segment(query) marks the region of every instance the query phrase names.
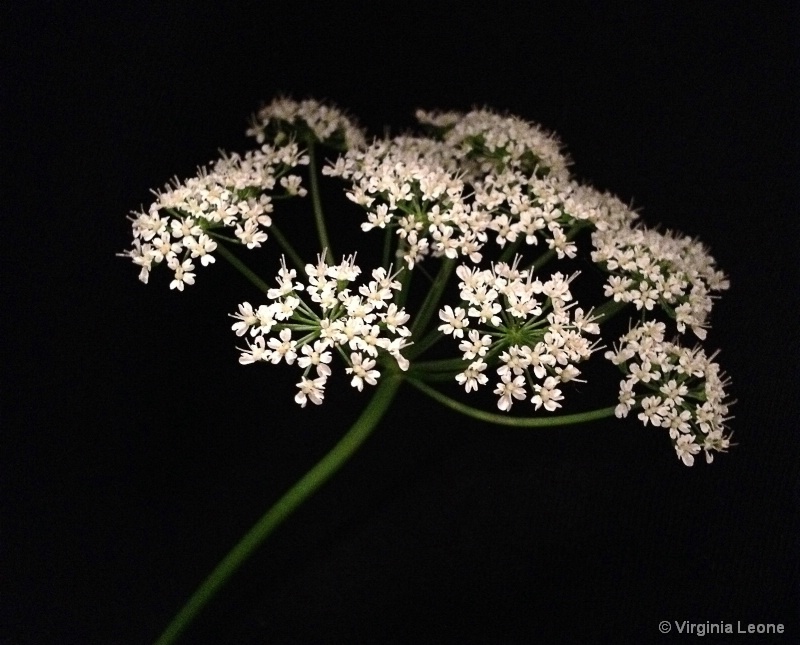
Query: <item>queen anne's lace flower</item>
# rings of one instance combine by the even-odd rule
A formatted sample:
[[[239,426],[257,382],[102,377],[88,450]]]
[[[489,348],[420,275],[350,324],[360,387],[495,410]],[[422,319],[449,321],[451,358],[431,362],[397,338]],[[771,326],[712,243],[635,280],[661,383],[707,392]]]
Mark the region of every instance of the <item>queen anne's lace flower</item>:
[[[538,126],[513,116],[501,115],[486,109],[472,111],[462,116],[457,113],[441,113],[418,111],[417,116],[421,123],[435,126],[442,131],[442,139],[449,146],[456,150],[467,173],[484,174],[493,170],[518,169],[528,174],[549,175],[567,178],[569,161],[562,153],[558,139]]]
[[[338,149],[349,149],[361,146],[365,143],[364,132],[345,113],[333,105],[321,103],[312,99],[297,101],[287,98],[278,98],[260,109],[253,118],[251,127],[247,132],[249,136],[254,136],[259,143],[263,143],[269,137],[278,142],[296,132],[304,129],[312,134],[316,141]]]
[[[724,452],[731,444],[726,428],[730,403],[725,390],[729,382],[716,363],[699,348],[689,349],[665,340],[665,324],[658,322],[646,322],[635,327],[622,337],[618,346],[604,356],[620,367],[626,377],[620,384],[619,404],[615,411],[617,417],[625,417],[634,409],[639,408],[638,418],[644,424],[667,429],[680,459],[690,467],[694,462],[694,456],[703,450],[709,464],[713,459],[713,452]]]
[[[388,141],[377,141],[366,149],[351,149],[332,165],[323,169],[324,174],[352,181],[352,188],[346,193],[350,200],[366,209],[368,218],[361,226],[365,232],[375,229],[392,228],[402,241],[400,254],[410,269],[427,256],[455,258],[462,255],[478,263],[481,258],[480,249],[486,239],[485,230],[489,219],[480,220],[475,218],[464,196],[465,186],[454,170],[446,167],[447,149],[442,146],[421,147],[415,138],[401,137]]]
[[[557,272],[544,282],[533,276],[532,270],[519,270],[515,264],[498,263],[489,270],[477,270],[463,264],[457,268],[462,306],[454,309],[447,304],[438,314],[443,322],[438,328],[442,333],[464,339],[464,329],[470,327],[468,336],[458,345],[464,360],[470,362],[465,370],[455,377],[468,393],[489,380],[483,373],[489,363],[495,367],[500,380],[493,393],[499,395],[498,408],[504,411],[510,410],[514,401],[523,399],[533,391],[531,401],[536,409],[543,408],[551,412],[560,407],[563,397],[559,384],[576,379],[580,372],[575,365],[587,359],[595,348],[583,334],[598,334],[599,328],[589,315],[571,304],[572,297],[569,288],[570,279]]]
[[[443,132],[441,140],[405,136],[376,141],[366,148],[351,148],[322,171],[353,183],[347,197],[367,211],[363,231],[390,228],[402,239],[402,256],[409,268],[429,256],[468,259],[476,264],[484,258],[482,250],[492,232],[500,246],[521,241],[531,246],[542,241],[560,257],[575,257],[574,234],[588,224],[600,230],[617,230],[637,217],[616,199],[569,180],[566,158],[559,152],[558,141],[535,126],[513,117],[503,117],[482,109],[465,115],[421,113],[422,122],[435,125]]]
[[[410,372],[412,382],[454,379],[468,394],[490,384],[500,410],[509,413],[516,402],[528,398],[534,411],[547,414],[561,409],[569,382],[584,382],[579,366],[599,348],[600,322],[625,308],[641,321],[605,356],[624,373],[614,414],[621,418],[633,414],[645,426],[666,428],[680,461],[690,466],[702,450],[708,461],[729,447],[727,381],[712,356],[665,340],[665,323],[645,320],[664,310],[680,335],[690,328],[699,339],[705,338],[713,298],[729,284],[701,243],[676,234],[653,231],[638,223],[638,214],[618,199],[574,180],[557,138],[532,122],[482,109],[466,113],[417,111],[417,119],[430,136],[405,135],[367,140],[361,129],[338,108],[311,100],[278,99],[260,109],[248,131],[262,147],[243,154],[224,155],[189,179],[164,187],[150,206],[132,217],[133,245],[125,254],[138,267],[140,280],[147,282],[154,267],[163,263],[174,272],[169,288],[182,291],[195,282],[197,269],[214,263],[220,252],[265,292],[266,304],[240,303],[231,328],[242,341],[239,362],[296,365],[301,372],[295,400],[299,405],[322,404],[337,354],[352,387],[360,391],[397,369]],[[383,233],[383,266],[364,279],[353,255],[331,264],[326,250],[299,272],[282,262],[275,282],[267,287],[222,245],[232,242],[252,250],[277,241],[298,268],[304,264],[288,239],[270,226],[278,200],[312,193],[313,214],[321,247],[329,247],[316,174],[315,150],[322,145],[337,152],[322,168],[322,174],[342,180],[344,196],[364,212],[359,228],[367,234]],[[601,291],[609,301],[595,310],[576,302],[570,285],[579,274],[540,271],[550,260],[583,262],[590,233],[591,259],[609,274]],[[411,270],[417,269],[432,281],[412,334],[405,306]],[[415,369],[403,351],[417,341],[417,359],[443,335],[453,337],[461,357],[419,362]],[[441,276],[449,275],[457,261],[458,301],[438,304],[445,287],[421,264],[442,259]],[[528,253],[537,246],[535,269],[519,269],[520,255]],[[292,169],[310,165],[310,186]],[[392,261],[401,268],[392,274]]]
[[[632,302],[637,309],[649,311],[658,306],[677,321],[677,330],[683,333],[688,325],[700,340],[706,337],[707,319],[712,307],[714,292],[728,289],[729,283],[724,274],[715,268],[713,259],[702,244],[687,237],[641,228],[622,227],[616,230],[597,230],[592,237],[595,250],[592,254],[593,261],[604,265],[610,274],[604,293],[618,302]]]
[[[391,301],[401,285],[388,270],[379,268],[372,271],[370,280],[359,286],[356,294],[351,286],[361,273],[353,257],[347,258],[337,265],[330,265],[319,256],[316,264],[305,265],[307,284],[300,282],[294,269],[288,269],[284,261],[276,279],[277,286],[268,291],[267,296],[272,302],[254,309],[249,302],[240,304],[238,313],[231,315],[237,321],[231,326],[238,336],[248,336],[248,348],[240,350],[240,363],[249,364],[261,361],[276,364],[283,361],[290,365],[296,362],[303,371],[296,400],[302,407],[309,401],[318,405],[323,401],[326,382],[332,371],[330,366],[334,352],[339,353],[346,363],[346,373],[352,376],[351,385],[361,391],[365,385],[375,385],[380,377],[379,361],[391,360],[402,370],[408,369],[408,361],[400,352],[410,344],[404,340],[412,334],[405,324],[410,318],[404,310]]]
[[[575,257],[577,250],[573,238],[578,231],[588,226],[613,232],[635,219],[636,215],[615,198],[559,176],[540,177],[534,174],[529,176],[517,170],[507,170],[499,174],[489,174],[475,184],[475,208],[479,207],[492,214],[488,229],[494,232],[497,244],[503,248],[506,244],[521,243],[528,245],[538,245],[540,241],[556,253],[558,258]]]
[[[259,248],[268,238],[266,230],[272,224],[273,196],[278,195],[304,195],[306,190],[300,187],[300,177],[285,175],[291,168],[308,163],[308,158],[294,142],[287,142],[279,147],[265,145],[242,156],[235,154],[224,156],[205,168],[201,168],[197,175],[182,182],[177,180],[156,193],[156,199],[145,212],[134,213],[132,218],[133,248],[124,254],[140,267],[139,279],[146,284],[153,266],[164,262],[176,273],[169,287],[182,291],[185,284],[193,285],[195,276],[190,259],[198,259],[203,267],[216,261],[212,254],[218,247],[212,236],[221,229],[229,228],[240,243],[250,249]],[[276,182],[280,182],[283,189],[276,191]]]

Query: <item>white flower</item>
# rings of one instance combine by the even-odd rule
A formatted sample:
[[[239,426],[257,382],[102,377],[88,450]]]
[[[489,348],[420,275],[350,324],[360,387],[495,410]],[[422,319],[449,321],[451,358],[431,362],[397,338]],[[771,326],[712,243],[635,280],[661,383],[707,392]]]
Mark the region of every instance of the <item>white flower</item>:
[[[184,238],[193,238],[202,234],[202,228],[197,224],[195,219],[191,217],[188,217],[184,219],[173,219],[170,223],[172,230],[172,237],[177,239]]]
[[[172,238],[168,232],[164,231],[160,236],[152,238],[152,255],[156,262],[160,262],[166,259],[168,262],[180,252],[183,247],[181,243],[173,242]]]
[[[380,338],[380,329],[378,325],[364,325],[361,329],[361,336],[354,339],[354,344],[357,349],[364,352],[373,357],[377,357],[379,348],[385,348],[389,343],[388,339]]]
[[[281,260],[281,268],[278,275],[278,288],[272,288],[267,291],[267,298],[274,299],[282,298],[294,292],[303,290],[304,286],[300,283],[293,281],[296,277],[297,273],[294,269],[288,269],[286,265],[285,259],[282,255]]]
[[[203,233],[194,241],[189,246],[192,257],[200,257],[201,266],[206,266],[215,262],[215,258],[210,253],[217,249],[217,243],[207,235]]]
[[[674,407],[668,407],[663,426],[669,429],[670,435],[674,440],[682,433],[688,433],[691,429],[692,414],[690,410],[680,410]]]
[[[663,400],[657,396],[650,396],[645,398],[641,401],[642,407],[642,412],[637,416],[646,426],[649,422],[656,426],[661,426],[663,422],[662,414],[665,414],[665,410],[662,406]]]
[[[249,350],[239,350],[242,352],[239,359],[240,364],[251,364],[256,362],[269,360],[271,352],[265,346],[265,342],[263,337],[259,336],[251,343],[248,341]]]
[[[413,344],[414,343],[407,342],[405,336],[401,335],[396,338],[387,344],[384,348],[396,361],[399,368],[403,371],[408,371],[410,364],[409,360],[400,353],[403,349]]]
[[[131,258],[135,264],[141,267],[138,279],[146,285],[149,279],[149,274],[152,268],[152,263],[157,260],[154,252],[150,244],[146,244],[142,245],[138,239],[134,241],[133,249],[117,255]]]
[[[590,313],[585,315],[582,308],[579,307],[574,310],[573,319],[573,324],[575,328],[582,332],[596,335],[600,333],[600,327]]]
[[[635,398],[633,394],[634,381],[628,379],[620,383],[619,403],[615,409],[615,416],[618,418],[626,417],[635,402]]]
[[[523,374],[524,370],[529,364],[529,355],[520,351],[519,347],[515,345],[510,347],[508,351],[500,355],[500,360],[504,363],[497,371],[498,375],[502,376],[507,373],[511,372],[515,375]]]
[[[513,404],[512,398],[519,400],[525,399],[526,395],[524,387],[525,380],[523,375],[512,378],[510,373],[504,373],[501,378],[501,382],[497,386],[493,393],[499,395],[498,408],[503,411],[509,411]]]
[[[635,382],[649,383],[652,379],[657,379],[659,376],[659,371],[654,370],[649,360],[645,359],[640,365],[637,363],[632,363],[629,365],[629,369],[631,376]]]
[[[562,406],[559,401],[563,400],[562,392],[557,387],[559,381],[554,377],[547,377],[542,385],[534,384],[534,388],[536,393],[531,400],[537,410],[542,407],[549,411],[553,411]]]
[[[351,386],[356,388],[362,392],[364,383],[371,385],[376,385],[380,372],[374,369],[376,361],[370,358],[364,359],[360,353],[355,352],[350,354],[350,360],[352,367],[346,368],[346,372],[353,375],[351,382]]]
[[[262,231],[258,228],[258,223],[249,219],[244,221],[244,226],[237,224],[235,231],[235,236],[240,239],[242,243],[246,245],[248,249],[260,247],[262,243],[267,241],[268,237],[266,233]]]
[[[684,398],[688,392],[688,389],[684,383],[678,384],[674,379],[670,379],[667,383],[663,384],[659,389],[673,405],[678,406],[684,401]]]
[[[687,466],[692,466],[694,462],[694,456],[700,452],[701,446],[695,443],[695,436],[684,434],[679,437],[675,442],[675,448],[678,458]]]
[[[463,340],[459,345],[459,349],[463,354],[464,360],[473,360],[477,356],[481,357],[485,356],[491,344],[492,340],[491,336],[487,335],[481,335],[478,330],[469,330],[468,336],[468,340]]]
[[[328,346],[326,342],[321,340],[314,341],[313,347],[308,344],[302,346],[301,349],[302,356],[298,358],[298,366],[304,369],[312,366],[316,366],[318,376],[322,377],[326,377],[330,376],[331,372],[329,365],[332,360],[332,355],[330,351],[326,351]]]
[[[467,393],[471,391],[477,391],[479,385],[483,385],[488,381],[488,377],[483,373],[488,365],[480,359],[470,364],[465,371],[456,375],[455,379],[459,384],[464,386]]]
[[[529,365],[533,369],[535,376],[539,379],[543,379],[547,374],[547,367],[553,368],[556,364],[556,357],[548,351],[547,347],[544,342],[540,342],[532,349],[528,348],[524,348]]]
[[[271,305],[260,305],[255,313],[258,323],[258,327],[251,330],[251,334],[262,333],[269,333],[274,325],[277,324],[276,315],[281,309],[280,305],[276,307],[274,303]]]
[[[239,321],[230,328],[235,331],[237,336],[243,336],[255,325],[259,323],[259,319],[255,314],[250,303],[248,301],[238,305],[239,312],[236,314],[231,314],[229,315]]]
[[[408,336],[412,334],[404,325],[409,321],[410,317],[403,309],[398,309],[397,305],[392,302],[384,313],[379,314],[381,319],[384,323],[390,332],[397,333],[402,336]]]
[[[175,256],[169,261],[168,265],[175,273],[174,278],[170,284],[170,289],[177,289],[183,292],[185,284],[193,285],[195,280],[195,274],[192,272],[195,268],[191,260],[187,259],[181,263]]]
[[[268,347],[272,350],[270,354],[270,360],[273,364],[277,364],[283,359],[287,364],[291,365],[297,357],[295,349],[297,342],[291,338],[291,330],[287,329],[282,329],[279,334],[280,340],[275,338],[270,338],[268,342]]]
[[[729,438],[724,436],[721,430],[715,430],[707,434],[704,440],[703,447],[705,454],[707,463],[712,463],[714,457],[711,451],[725,452],[731,445]]]
[[[444,323],[437,328],[444,333],[458,338],[462,338],[464,334],[463,329],[469,325],[468,319],[465,319],[466,313],[462,308],[458,307],[454,310],[447,304],[439,313],[439,317]]]
[[[295,400],[301,407],[305,407],[307,401],[310,400],[314,405],[319,405],[323,402],[324,396],[324,391],[326,380],[323,376],[312,380],[303,376],[298,384],[299,391],[295,396]]]
[[[301,177],[294,175],[289,175],[281,178],[279,183],[286,191],[290,195],[298,195],[302,197],[307,194],[307,190],[301,186]]]
[[[388,211],[388,204],[379,204],[374,212],[367,212],[368,221],[361,224],[361,227],[364,232],[368,232],[374,228],[384,229],[391,219],[391,216]]]

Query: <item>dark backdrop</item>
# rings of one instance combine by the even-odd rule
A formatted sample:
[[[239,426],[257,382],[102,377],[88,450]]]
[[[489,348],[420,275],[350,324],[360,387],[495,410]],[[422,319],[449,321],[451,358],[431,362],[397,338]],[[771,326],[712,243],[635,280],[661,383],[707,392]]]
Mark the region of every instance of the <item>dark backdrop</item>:
[[[173,175],[186,176],[224,149],[244,149],[247,115],[279,92],[330,99],[352,111],[374,132],[411,125],[414,107],[467,109],[486,104],[536,121],[562,135],[579,177],[642,207],[642,218],[704,239],[733,285],[717,305],[708,342],[733,380],[735,449],[709,466],[682,467],[663,432],[616,420],[548,431],[499,429],[444,413],[412,390],[404,391],[386,421],[346,468],[283,527],[199,619],[186,643],[383,642],[669,642],[656,627],[664,621],[785,623],[788,643],[800,635],[798,430],[797,105],[789,97],[798,74],[797,11],[773,2],[759,10],[648,3],[601,9],[598,3],[503,3],[467,11],[462,2],[413,5],[312,3],[2,3],[3,316],[0,427],[0,644],[150,642],[214,564],[276,498],[332,445],[357,414],[363,400],[339,388],[321,409],[300,410],[291,402],[295,372],[240,368],[226,313],[255,293],[222,263],[199,272],[198,284],[182,294],[138,283],[133,265],[113,255],[129,246],[128,213]]]

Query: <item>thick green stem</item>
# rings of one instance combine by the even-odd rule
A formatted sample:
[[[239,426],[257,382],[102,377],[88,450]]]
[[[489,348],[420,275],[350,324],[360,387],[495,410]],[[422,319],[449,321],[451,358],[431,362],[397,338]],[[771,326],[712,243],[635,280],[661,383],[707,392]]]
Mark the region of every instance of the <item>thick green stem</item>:
[[[315,145],[313,135],[310,135],[308,139],[309,171],[312,202],[315,218],[316,226],[322,250],[327,253],[327,262],[333,262],[334,255],[327,232],[322,208],[320,192],[318,182],[318,172],[315,155]]]
[[[174,642],[206,604],[273,531],[312,494],[324,484],[355,452],[369,435],[386,412],[402,381],[402,377],[394,374],[385,374],[371,400],[357,420],[341,440],[310,470],[279,499],[215,568],[176,616],[157,641],[155,645],[167,645]]]
[[[271,232],[281,247],[288,256],[290,260],[301,274],[304,274],[306,264],[277,226],[273,223],[270,227]]]
[[[217,251],[246,278],[260,290],[265,294],[269,291],[270,287],[240,260],[228,249],[223,244],[217,244]]]
[[[407,378],[409,383],[430,397],[442,404],[460,413],[492,424],[519,427],[550,427],[576,424],[613,416],[615,411],[615,406],[582,413],[541,417],[514,417],[491,413],[468,406],[446,396],[421,381],[411,378]]]

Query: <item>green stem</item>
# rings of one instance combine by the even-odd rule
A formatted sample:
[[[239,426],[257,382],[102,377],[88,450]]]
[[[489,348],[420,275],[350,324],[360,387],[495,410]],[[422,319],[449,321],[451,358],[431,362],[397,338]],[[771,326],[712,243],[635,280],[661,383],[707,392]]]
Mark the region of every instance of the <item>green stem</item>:
[[[592,313],[592,317],[595,318],[598,323],[604,323],[622,310],[628,303],[613,301],[615,300],[611,300],[595,308]]]
[[[504,425],[518,427],[549,427],[581,423],[613,416],[615,411],[615,406],[582,413],[544,417],[514,417],[496,414],[473,408],[454,400],[422,382],[412,378],[406,378],[409,383],[427,395],[440,403],[458,412],[482,421],[498,425]]]
[[[269,290],[271,288],[228,249],[222,244],[217,244],[217,251],[233,266],[238,270],[253,284],[260,290],[266,294]]]
[[[290,260],[301,274],[304,274],[305,270],[305,263],[277,226],[273,223],[270,227],[271,232],[281,247],[288,256]]]
[[[534,273],[538,271],[549,262],[556,256],[556,251],[552,249],[540,255],[528,268],[533,270]]]
[[[449,278],[455,267],[455,259],[444,258],[438,273],[411,327],[412,334],[423,331],[428,323],[439,302],[441,296],[447,284]]]
[[[524,237],[524,234],[519,234],[517,238],[513,243],[507,244],[500,254],[498,261],[501,262],[507,263],[512,260],[515,254],[518,250]]]
[[[428,334],[419,341],[414,343],[407,353],[407,356],[410,360],[421,355],[445,336],[437,329],[432,329]]]
[[[413,365],[413,369],[425,372],[448,371],[460,371],[471,362],[462,358],[453,358],[451,359],[442,359],[419,362]]]
[[[205,231],[210,237],[221,240],[238,245],[241,245],[241,241],[237,238],[224,235],[217,233],[212,230],[207,228]]]
[[[309,171],[312,202],[319,239],[322,249],[327,255],[327,262],[333,262],[334,253],[329,240],[326,228],[318,182],[314,140],[313,135],[309,135],[308,139]]]
[[[402,381],[402,377],[394,374],[386,374],[383,378],[366,408],[342,439],[310,470],[287,491],[261,518],[216,567],[192,596],[157,640],[155,645],[167,645],[174,642],[207,603],[274,530],[333,475],[362,444],[386,412]]]
[[[402,269],[399,276],[399,280],[401,284],[401,289],[399,290],[395,299],[398,307],[403,307],[407,300],[414,271],[410,269],[403,259],[399,259],[402,265]]]
[[[392,239],[394,236],[394,229],[390,226],[386,225],[384,229],[384,234],[382,258],[382,265],[387,271],[392,260],[391,257]]]
[[[436,371],[420,373],[412,366],[411,370],[407,373],[406,377],[410,380],[420,380],[424,379],[424,383],[444,382],[451,383],[455,383],[457,374],[464,370]]]

